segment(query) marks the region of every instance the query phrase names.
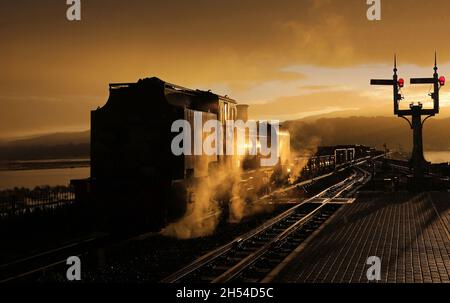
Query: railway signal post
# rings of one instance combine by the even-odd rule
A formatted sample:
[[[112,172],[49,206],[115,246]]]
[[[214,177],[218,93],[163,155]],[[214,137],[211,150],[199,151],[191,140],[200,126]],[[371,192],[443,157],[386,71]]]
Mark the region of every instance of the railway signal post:
[[[401,89],[404,85],[404,81],[402,78],[398,78],[396,57],[394,57],[394,70],[393,79],[371,79],[371,85],[387,85],[393,87],[394,114],[406,120],[413,131],[413,149],[410,161],[410,167],[413,172],[414,181],[422,180],[424,178],[430,164],[430,163],[425,160],[423,152],[423,140],[422,131],[424,123],[427,119],[436,115],[439,113],[439,91],[441,87],[445,85],[445,77],[439,77],[437,63],[436,55],[435,53],[434,72],[431,78],[410,78],[410,84],[433,84],[433,91],[430,95],[433,101],[433,108],[424,108],[422,103],[411,103],[408,109],[399,109],[399,102],[404,99],[400,92]]]

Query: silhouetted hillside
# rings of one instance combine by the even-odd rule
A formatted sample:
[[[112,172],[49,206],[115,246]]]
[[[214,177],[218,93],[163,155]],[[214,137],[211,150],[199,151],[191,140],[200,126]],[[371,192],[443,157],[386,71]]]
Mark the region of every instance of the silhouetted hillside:
[[[0,143],[0,160],[25,160],[48,159],[84,158],[89,158],[90,140],[89,130],[84,132],[64,133],[60,133],[10,140],[7,142]]]
[[[90,131],[85,131],[81,132],[54,133],[42,135],[14,139],[3,143],[12,146],[30,146],[39,145],[48,146],[63,145],[71,143],[72,144],[76,144],[89,143],[90,139]]]
[[[392,117],[349,117],[347,118],[324,118],[313,121],[306,122],[302,120],[290,121],[283,123],[291,131],[292,145],[294,149],[301,150],[307,148],[313,148],[318,145],[353,144],[362,144],[376,147],[381,149],[383,144],[386,143],[390,149],[395,150],[401,149],[409,151],[412,145],[412,131],[406,121],[400,118]],[[450,118],[444,119],[430,119],[425,123],[424,130],[424,148],[431,151],[450,150]]]
[[[291,131],[292,148],[296,150],[302,150],[306,149],[313,150],[319,145],[354,144],[361,144],[378,147],[380,150],[385,142],[391,150],[411,151],[412,132],[407,123],[403,119],[394,117],[348,117],[346,118],[322,118],[315,120],[302,120],[288,121],[283,124]],[[88,158],[90,140],[89,131],[74,133],[60,133],[19,139],[0,144],[0,160],[19,160],[67,158]],[[450,118],[436,119],[431,118],[425,123],[424,132],[424,150],[435,151],[450,150]]]

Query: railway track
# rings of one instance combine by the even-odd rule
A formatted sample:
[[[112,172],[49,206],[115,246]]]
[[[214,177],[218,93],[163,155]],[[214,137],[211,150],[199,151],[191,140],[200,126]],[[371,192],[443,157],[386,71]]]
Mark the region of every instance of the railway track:
[[[265,273],[264,262],[269,269],[273,263],[277,263],[282,255],[293,248],[326,220],[341,205],[329,203],[332,199],[349,194],[349,189],[354,188],[356,184],[363,182],[365,176],[363,171],[355,168],[355,172],[352,176],[341,182],[328,188],[312,198],[307,200],[265,223],[256,229],[248,233],[210,253],[200,258],[185,268],[164,280],[164,282],[194,281],[203,282],[224,282],[241,278],[245,281],[255,282],[259,279],[250,275],[256,265],[261,273]],[[26,280],[65,266],[68,256],[81,256],[90,251],[105,247],[112,243],[125,242],[125,239],[116,239],[110,235],[104,234],[96,234],[63,246],[0,265],[0,284]],[[245,271],[249,277],[241,274]]]
[[[66,245],[57,248],[42,252],[23,258],[6,263],[0,265],[0,284],[17,281],[28,278],[31,276],[40,274],[51,269],[53,269],[59,266],[65,266],[68,256],[80,256],[92,249],[104,245],[110,240],[110,236],[107,234],[93,234],[90,236]]]
[[[161,281],[165,283],[176,283],[180,282],[195,283],[208,283],[243,282],[255,283],[260,282],[297,247],[318,228],[336,211],[341,207],[342,203],[336,203],[339,198],[347,197],[369,180],[370,174],[356,166],[352,175],[343,181],[326,189],[317,195],[295,206],[252,231],[213,251],[199,258],[190,264]]]

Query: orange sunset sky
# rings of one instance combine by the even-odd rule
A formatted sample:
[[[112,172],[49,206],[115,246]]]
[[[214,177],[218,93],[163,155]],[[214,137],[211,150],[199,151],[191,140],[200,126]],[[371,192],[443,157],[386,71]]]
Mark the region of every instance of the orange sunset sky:
[[[382,0],[382,21],[369,22],[366,17],[367,5],[365,0],[280,0],[276,1],[256,0],[175,0],[82,0],[82,20],[78,22],[66,21],[66,0],[31,1],[27,0],[12,1],[0,0],[0,139],[49,132],[88,130],[90,111],[105,103],[108,95],[108,82],[135,82],[140,78],[156,76],[166,81],[193,88],[210,89],[216,93],[229,96],[241,103],[251,104],[250,114],[253,118],[287,120],[321,115],[336,116],[362,115],[368,116],[393,114],[390,88],[369,87],[369,79],[390,77],[392,73],[392,58],[395,51],[398,55],[400,77],[431,77],[434,50],[437,50],[441,74],[450,76],[450,17],[450,1],[420,0]],[[406,107],[410,101],[428,101],[429,86],[405,87]],[[441,117],[450,116],[450,90],[442,88]]]

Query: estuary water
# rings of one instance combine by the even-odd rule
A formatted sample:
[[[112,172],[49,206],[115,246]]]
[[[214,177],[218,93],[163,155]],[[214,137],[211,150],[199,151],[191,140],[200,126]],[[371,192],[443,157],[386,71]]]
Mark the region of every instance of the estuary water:
[[[61,168],[43,169],[21,170],[0,170],[0,190],[17,187],[33,188],[37,186],[48,185],[52,186],[61,185],[68,185],[71,179],[79,179],[88,178],[90,175],[90,167],[76,167],[72,168]],[[450,162],[450,151],[430,151],[425,153],[425,158],[432,163],[437,163]]]
[[[37,186],[48,185],[52,186],[61,185],[68,185],[71,179],[81,179],[89,177],[90,173],[90,167],[78,167],[74,168],[63,168],[45,169],[23,170],[0,170],[0,190],[17,187],[33,188]]]

